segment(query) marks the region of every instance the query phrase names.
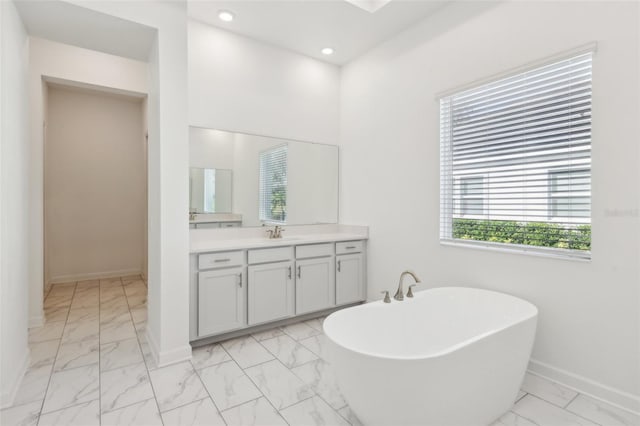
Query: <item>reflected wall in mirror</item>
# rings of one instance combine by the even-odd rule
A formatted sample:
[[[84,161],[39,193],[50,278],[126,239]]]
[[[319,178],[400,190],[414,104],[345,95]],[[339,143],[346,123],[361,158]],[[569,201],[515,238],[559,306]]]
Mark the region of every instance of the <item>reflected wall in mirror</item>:
[[[232,171],[223,169],[190,167],[190,204],[189,209],[190,213],[232,213]]]
[[[190,152],[191,182],[195,182],[194,173],[203,177],[202,182],[206,183],[205,173],[193,169],[206,170],[216,169],[215,177],[217,182],[219,170],[227,171],[230,183],[228,201],[231,208],[224,212],[242,216],[242,226],[258,226],[274,224],[296,225],[338,222],[338,146],[312,143],[210,129],[190,127]],[[191,186],[190,211],[204,199],[200,191]],[[220,194],[216,184],[216,213],[220,212]]]

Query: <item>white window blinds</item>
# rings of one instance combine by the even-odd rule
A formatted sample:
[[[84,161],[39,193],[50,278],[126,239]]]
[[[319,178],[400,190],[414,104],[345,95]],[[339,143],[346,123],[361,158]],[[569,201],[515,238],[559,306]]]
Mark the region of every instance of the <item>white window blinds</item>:
[[[287,145],[283,145],[264,151],[260,153],[259,200],[259,216],[261,221],[281,223],[286,223],[287,208]]]
[[[483,245],[506,244],[528,250],[535,246],[544,251],[552,250],[569,256],[588,257],[591,245],[591,119],[592,51],[440,98],[441,196],[440,238],[449,241],[481,241]]]

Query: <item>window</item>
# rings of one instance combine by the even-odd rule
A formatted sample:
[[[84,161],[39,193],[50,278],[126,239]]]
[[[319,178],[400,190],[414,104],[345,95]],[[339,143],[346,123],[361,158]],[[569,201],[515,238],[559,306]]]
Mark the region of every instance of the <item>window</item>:
[[[484,212],[484,178],[480,176],[478,177],[466,177],[460,178],[458,182],[460,193],[460,216],[464,217],[467,216],[482,215]]]
[[[286,223],[287,205],[287,145],[283,145],[262,152],[260,153],[259,200],[259,216],[261,221],[281,223]]]
[[[215,173],[215,169],[204,169],[204,195],[203,193],[204,201],[203,203],[204,207],[204,212],[215,212],[215,192],[216,184]]]
[[[555,219],[578,218],[590,218],[590,169],[579,169],[575,170],[549,171],[549,178],[550,186],[549,193],[549,216]],[[587,219],[584,223],[588,223]]]
[[[552,253],[572,257],[589,258],[591,246],[591,76],[592,52],[588,52],[440,98],[441,196],[440,237],[442,241]]]

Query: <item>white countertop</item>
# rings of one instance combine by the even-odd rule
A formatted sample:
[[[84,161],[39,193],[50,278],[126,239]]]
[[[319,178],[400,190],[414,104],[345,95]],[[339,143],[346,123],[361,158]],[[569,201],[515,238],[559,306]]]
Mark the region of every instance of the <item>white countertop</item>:
[[[240,228],[234,235],[232,230],[191,230],[190,247],[190,253],[195,253],[275,247],[331,242],[351,241],[368,239],[368,227],[349,227],[337,225],[326,228],[327,233],[314,227],[305,230],[312,232],[304,233],[304,227],[296,227],[292,229],[285,226],[285,231],[290,233],[278,239],[271,239],[262,236],[264,229],[257,233],[242,232]]]
[[[209,214],[199,213],[195,215],[195,219],[189,221],[190,224],[203,223],[213,223],[238,222],[242,222],[242,215],[238,214],[228,213],[215,213]]]

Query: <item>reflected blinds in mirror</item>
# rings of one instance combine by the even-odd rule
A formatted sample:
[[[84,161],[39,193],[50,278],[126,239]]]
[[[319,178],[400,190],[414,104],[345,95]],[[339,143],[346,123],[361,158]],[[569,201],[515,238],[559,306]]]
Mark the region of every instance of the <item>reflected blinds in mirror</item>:
[[[530,245],[554,250],[568,256],[588,257],[591,245],[591,153],[592,51],[440,98],[441,187],[441,240],[482,241],[486,244],[511,244],[530,250]]]
[[[259,216],[261,221],[265,222],[286,223],[287,213],[287,173],[288,169],[287,160],[287,144],[279,146],[260,152],[259,195]]]

